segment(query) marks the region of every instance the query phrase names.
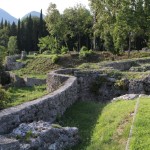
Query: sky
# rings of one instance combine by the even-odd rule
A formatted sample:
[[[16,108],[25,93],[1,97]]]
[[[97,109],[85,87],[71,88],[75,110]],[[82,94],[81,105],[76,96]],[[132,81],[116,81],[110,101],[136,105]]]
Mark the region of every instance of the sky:
[[[56,4],[57,5],[57,9],[62,13],[65,8],[72,7],[79,3],[83,4],[87,8],[89,8],[88,4],[88,0],[0,0],[0,7],[9,13],[13,16],[17,18],[21,18],[22,17],[26,14],[32,11],[36,11],[40,12],[41,8],[43,10],[43,14],[46,14],[46,11],[48,7],[51,2]]]

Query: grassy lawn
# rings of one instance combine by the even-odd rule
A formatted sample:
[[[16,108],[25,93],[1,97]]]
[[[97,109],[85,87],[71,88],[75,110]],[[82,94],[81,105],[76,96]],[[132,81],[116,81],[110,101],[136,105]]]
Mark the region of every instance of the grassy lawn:
[[[105,104],[90,102],[78,102],[68,109],[63,117],[58,121],[61,125],[66,126],[75,126],[79,128],[80,135],[81,137],[81,141],[77,146],[72,149],[75,150],[124,150],[128,136],[132,120],[132,114],[134,110],[135,104],[136,101],[118,101],[113,103]]]
[[[8,107],[15,106],[23,103],[29,101],[36,99],[40,97],[42,97],[42,96],[47,94],[46,87],[47,86],[43,85],[42,86],[26,87],[19,88],[15,87],[12,87],[8,89],[9,94],[10,92],[11,103],[8,104]]]
[[[131,140],[130,146],[130,150],[150,150],[150,97],[142,97],[144,98],[140,98],[140,100],[138,112],[136,116],[136,117],[133,130],[133,134]]]

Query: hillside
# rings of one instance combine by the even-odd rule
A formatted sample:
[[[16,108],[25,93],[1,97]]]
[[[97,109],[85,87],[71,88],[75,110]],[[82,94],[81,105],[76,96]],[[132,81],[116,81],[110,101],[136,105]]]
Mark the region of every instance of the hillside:
[[[32,11],[24,15],[21,19],[23,19],[30,16],[31,14],[31,17],[39,17],[40,19],[40,12],[34,11]],[[43,14],[43,19],[45,17]]]
[[[119,56],[113,56],[111,53],[107,52],[103,52],[95,51],[93,55],[86,59],[80,59],[78,53],[73,53],[62,55],[60,55],[58,61],[55,63],[53,63],[51,59],[51,55],[46,55],[40,54],[36,56],[32,55],[29,55],[26,60],[23,61],[26,63],[25,67],[19,70],[14,71],[17,75],[22,76],[27,76],[41,78],[45,78],[48,72],[61,68],[72,68],[91,69],[99,69],[100,67],[100,62],[106,61],[117,60],[126,59],[128,58],[127,53],[125,53]],[[136,51],[131,53],[131,58],[135,58],[150,57],[150,53],[149,51],[145,52],[146,51],[136,52]],[[17,60],[20,61],[22,60]]]
[[[4,10],[0,8],[0,20],[3,20],[1,19],[6,20],[9,22],[12,23],[14,22],[17,23],[17,18],[14,17]]]

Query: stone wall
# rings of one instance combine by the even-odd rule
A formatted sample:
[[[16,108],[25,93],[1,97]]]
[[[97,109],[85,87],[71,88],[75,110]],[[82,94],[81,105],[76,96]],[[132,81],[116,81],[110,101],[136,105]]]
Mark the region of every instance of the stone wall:
[[[33,87],[31,86],[37,86],[41,85],[46,84],[46,79],[42,79],[32,78],[26,77],[24,78],[25,86]]]
[[[79,69],[75,69],[69,68],[71,69],[61,69],[54,71],[53,71],[49,73],[48,73],[46,82],[47,84],[47,88],[48,92],[52,92],[59,88],[61,86],[65,83],[65,81],[69,79],[71,75],[74,75],[74,72],[78,70]]]
[[[140,64],[149,63],[150,63],[150,58],[144,59],[146,58],[142,58],[140,59],[126,60],[122,61],[107,63],[104,65],[102,66],[107,67],[111,67],[118,70],[123,71],[127,71],[132,67],[136,66],[140,66]]]
[[[140,94],[150,94],[150,75],[147,76],[142,79],[137,80],[139,79],[136,79],[130,80],[129,85],[129,93]]]
[[[17,70],[22,68],[26,65],[25,64],[21,62],[17,62],[16,60],[21,58],[21,55],[15,55],[11,56],[7,56],[5,60],[5,66],[6,70],[10,71],[13,70]]]
[[[42,79],[32,78],[26,77],[22,78],[24,77],[19,77],[19,76],[11,72],[7,72],[7,73],[10,78],[11,85],[18,87],[22,87],[27,86],[28,87],[37,86],[41,85],[46,84],[46,79]]]
[[[75,71],[74,74],[77,77],[78,81],[78,99],[82,101],[92,101],[105,102],[110,100],[113,98],[121,95],[127,93],[128,87],[128,81],[124,80],[125,81],[122,81],[126,87],[124,88],[120,88],[114,85],[118,81],[114,78],[112,78],[107,75],[108,74],[103,74],[103,72],[101,71],[84,71],[78,70],[80,71]]]
[[[76,77],[70,76],[63,86],[62,86],[57,90],[50,94],[36,100],[22,104],[18,106],[2,110],[1,112],[0,110],[0,134],[8,133],[9,132],[20,124],[24,122],[30,122],[39,120],[50,121],[50,122],[54,121],[57,117],[57,116],[61,116],[69,106],[73,104],[77,99],[77,81]]]

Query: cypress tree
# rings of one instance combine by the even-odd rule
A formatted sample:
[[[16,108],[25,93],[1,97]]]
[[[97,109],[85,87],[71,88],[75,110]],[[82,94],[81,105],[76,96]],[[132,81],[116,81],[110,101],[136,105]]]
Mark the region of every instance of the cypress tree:
[[[42,8],[40,14],[40,18],[39,31],[39,38],[43,36],[43,19]]]

